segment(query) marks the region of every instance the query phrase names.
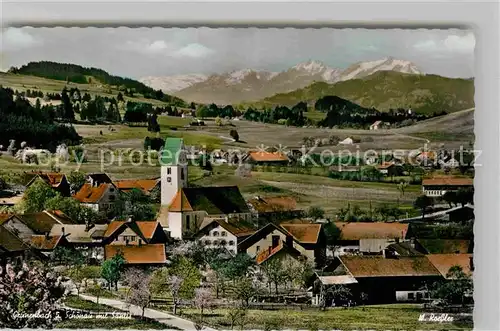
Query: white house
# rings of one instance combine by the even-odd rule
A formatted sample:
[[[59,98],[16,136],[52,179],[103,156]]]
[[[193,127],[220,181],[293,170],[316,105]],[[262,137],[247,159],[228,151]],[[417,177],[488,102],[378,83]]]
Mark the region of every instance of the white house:
[[[108,210],[118,198],[119,191],[114,184],[110,183],[105,183],[95,184],[85,183],[82,187],[73,197],[77,200],[81,202],[81,204],[90,208],[91,208],[97,212]]]
[[[352,138],[350,137],[347,138],[342,141],[338,143],[341,145],[352,145],[354,142]]]
[[[375,121],[371,126],[370,124],[370,130],[378,130],[385,127],[386,125],[386,123],[382,121],[378,120],[379,121]]]

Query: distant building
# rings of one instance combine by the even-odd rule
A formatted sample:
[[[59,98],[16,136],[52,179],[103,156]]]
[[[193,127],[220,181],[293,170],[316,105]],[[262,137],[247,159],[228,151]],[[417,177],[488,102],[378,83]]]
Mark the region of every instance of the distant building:
[[[409,227],[409,224],[377,222],[334,222],[335,226],[340,230],[340,236],[338,242],[338,247],[333,255],[356,254],[381,254],[388,245],[402,241],[406,238]]]
[[[125,180],[117,180],[112,183],[117,187],[119,191],[123,193],[127,193],[134,189],[136,189],[143,192],[144,194],[149,195],[152,191],[156,189],[160,190],[161,184],[160,179],[129,179]]]
[[[38,180],[40,180],[51,186],[55,190],[59,192],[62,196],[69,197],[70,195],[70,186],[68,180],[64,174],[55,172],[50,172],[35,171],[31,172],[24,172],[25,183],[25,187],[29,187]]]
[[[288,165],[289,161],[288,157],[284,153],[278,152],[251,151],[243,158],[243,162],[258,165]]]
[[[371,125],[370,126],[370,130],[377,130],[387,128],[387,123],[386,123],[382,121],[376,121]]]
[[[248,200],[248,204],[251,211],[254,215],[260,225],[264,225],[271,222],[300,217],[304,214],[303,210],[297,208],[297,201],[292,197],[287,196],[269,197],[265,197],[257,196]]]
[[[473,188],[474,186],[472,178],[446,176],[442,177],[428,178],[422,180],[422,191],[424,195],[431,197],[440,197],[446,194],[446,192],[455,192],[462,188]]]
[[[338,143],[341,145],[351,145],[355,142],[354,141],[351,137],[349,137],[345,139]]]

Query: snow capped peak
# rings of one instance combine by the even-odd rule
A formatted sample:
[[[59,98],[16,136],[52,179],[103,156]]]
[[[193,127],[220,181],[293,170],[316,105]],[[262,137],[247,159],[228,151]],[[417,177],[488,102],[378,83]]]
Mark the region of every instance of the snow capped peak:
[[[319,61],[311,60],[309,60],[309,61],[301,63],[298,64],[291,68],[299,71],[303,71],[310,74],[316,74],[320,73],[328,68],[325,64]]]
[[[351,79],[360,78],[374,73],[378,71],[396,71],[404,73],[417,74],[422,74],[418,67],[411,62],[406,60],[399,60],[389,56],[379,60],[360,62],[354,64],[345,70],[342,74],[340,80],[347,80]]]
[[[141,78],[139,81],[155,89],[160,89],[167,93],[172,93],[181,90],[197,83],[202,82],[208,79],[208,76],[203,74],[187,74],[183,75],[177,75],[160,77],[152,76]]]

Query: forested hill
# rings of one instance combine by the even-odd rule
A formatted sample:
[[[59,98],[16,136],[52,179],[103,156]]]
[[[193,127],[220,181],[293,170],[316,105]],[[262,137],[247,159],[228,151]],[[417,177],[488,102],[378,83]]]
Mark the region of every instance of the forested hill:
[[[400,108],[409,108],[421,114],[430,114],[444,111],[448,113],[474,107],[474,79],[447,78],[436,75],[424,75],[408,74],[390,71],[381,71],[360,79],[354,79],[331,84],[321,82],[315,83],[305,88],[267,98],[258,103],[250,104],[255,107],[271,107],[277,105],[291,106],[301,102],[305,102],[311,105],[319,99],[326,96],[337,96],[346,99],[366,108],[375,108],[381,111]]]
[[[185,106],[185,102],[181,99],[164,93],[160,90],[155,90],[134,79],[120,77],[111,75],[102,69],[94,68],[89,68],[73,64],[59,63],[48,61],[42,61],[38,62],[31,62],[18,68],[10,68],[9,73],[35,76],[57,80],[62,80],[75,83],[85,84],[98,82],[105,85],[114,86],[123,91],[125,95],[137,93],[141,94],[146,98],[159,100],[171,103],[178,106]]]

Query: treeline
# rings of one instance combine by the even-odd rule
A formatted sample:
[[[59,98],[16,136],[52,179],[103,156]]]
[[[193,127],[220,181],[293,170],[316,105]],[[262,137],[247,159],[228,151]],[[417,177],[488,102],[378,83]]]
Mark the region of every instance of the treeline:
[[[81,140],[73,126],[54,123],[54,119],[56,115],[54,107],[50,106],[41,107],[39,101],[34,108],[23,96],[15,96],[13,89],[0,87],[0,133],[0,145],[8,146],[12,139],[19,145],[24,140],[28,145],[55,150],[56,146],[62,143],[69,145],[79,144]]]
[[[187,104],[181,99],[164,93],[160,90],[155,90],[136,80],[112,75],[101,69],[84,67],[73,64],[66,64],[47,61],[41,61],[39,62],[31,62],[18,68],[13,67],[8,71],[9,73],[30,75],[69,82],[84,84],[93,83],[92,79],[96,79],[98,83],[115,86],[127,95],[132,96],[136,93],[142,94],[144,98],[155,99],[183,107]]]
[[[266,123],[283,124],[293,126],[302,126],[310,123],[310,121],[304,116],[304,112],[307,112],[307,103],[301,102],[296,105],[291,108],[291,109],[285,106],[277,106],[273,109],[265,109],[261,111],[258,111],[252,108],[250,108],[245,112],[243,116],[246,120],[262,122]]]
[[[407,125],[436,116],[446,115],[446,112],[437,113],[430,115],[418,114],[402,108],[392,109],[388,112],[381,112],[374,108],[365,108],[349,101],[336,96],[326,96],[317,100],[315,104],[315,109],[326,113],[326,118],[318,123],[321,127],[356,128],[363,128],[367,129],[372,124],[377,121],[382,121],[397,126],[396,123],[401,123],[400,127]]]
[[[240,111],[234,109],[232,105],[227,105],[223,107],[220,107],[213,103],[208,106],[202,104],[196,111],[196,116],[200,118],[215,117],[225,118],[227,117],[231,118],[242,115]],[[193,104],[190,106],[193,107]]]

